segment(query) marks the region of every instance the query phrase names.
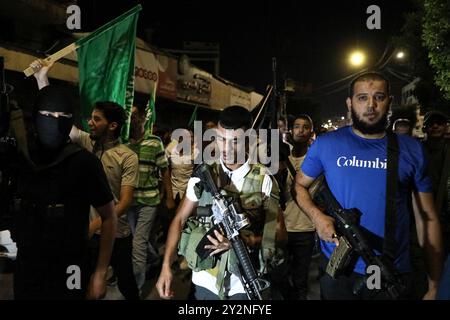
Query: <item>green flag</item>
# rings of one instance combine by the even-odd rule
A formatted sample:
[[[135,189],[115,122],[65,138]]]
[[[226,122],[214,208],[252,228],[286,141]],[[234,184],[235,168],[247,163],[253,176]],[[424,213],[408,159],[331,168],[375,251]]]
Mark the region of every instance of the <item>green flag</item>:
[[[80,47],[77,49],[79,76],[79,86],[81,101],[81,113],[84,128],[87,130],[87,119],[89,119],[95,102],[100,101],[112,101],[117,103],[125,108],[127,119],[126,123],[122,129],[122,138],[127,140],[129,132],[129,119],[133,101],[134,81],[135,42],[138,13],[142,8],[140,4],[75,43]]]
[[[150,132],[150,134],[153,134],[153,126],[156,121],[156,107],[155,105],[156,101],[156,97],[157,81],[155,81],[155,83],[150,94],[150,95],[146,109],[146,116],[148,120],[147,121],[145,125],[145,130],[146,132]]]
[[[194,121],[198,120],[197,119],[197,112],[198,106],[196,105],[194,110],[192,114],[188,124],[188,128],[189,128],[194,125]]]

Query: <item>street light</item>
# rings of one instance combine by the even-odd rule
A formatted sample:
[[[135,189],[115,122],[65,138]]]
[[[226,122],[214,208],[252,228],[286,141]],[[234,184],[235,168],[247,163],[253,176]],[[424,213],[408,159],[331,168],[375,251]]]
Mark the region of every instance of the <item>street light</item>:
[[[396,58],[399,59],[403,59],[405,57],[405,53],[403,51],[399,51],[398,53],[397,51]]]
[[[353,66],[357,67],[362,65],[363,64],[364,64],[366,58],[363,52],[360,51],[356,51],[352,53],[351,54],[349,58],[349,63]]]

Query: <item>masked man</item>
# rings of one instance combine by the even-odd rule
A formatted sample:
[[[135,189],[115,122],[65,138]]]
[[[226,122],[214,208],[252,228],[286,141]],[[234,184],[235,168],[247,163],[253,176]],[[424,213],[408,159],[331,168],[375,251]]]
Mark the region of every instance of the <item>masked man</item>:
[[[29,157],[23,154],[21,175],[19,179],[18,188],[20,199],[20,209],[16,217],[16,231],[14,235],[18,246],[17,265],[14,280],[14,293],[16,299],[68,299],[101,298],[106,292],[106,273],[112,250],[117,222],[114,212],[113,197],[100,161],[94,155],[70,142],[69,135],[73,122],[73,109],[69,102],[69,98],[58,88],[48,85],[40,91],[33,113],[33,123],[37,139],[30,141]],[[91,204],[99,213],[102,220],[102,236],[99,255],[94,273],[90,275],[87,270],[88,249],[89,212]]]

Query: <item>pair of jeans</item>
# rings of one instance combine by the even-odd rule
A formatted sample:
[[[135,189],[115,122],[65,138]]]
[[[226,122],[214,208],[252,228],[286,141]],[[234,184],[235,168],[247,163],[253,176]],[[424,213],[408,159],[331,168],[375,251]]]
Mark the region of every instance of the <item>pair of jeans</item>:
[[[149,239],[151,231],[154,230],[155,223],[157,216],[157,207],[144,205],[139,205],[137,206],[132,206],[128,211],[128,219],[133,235],[132,254],[133,268],[138,288],[142,288],[145,282],[147,259],[147,254],[149,250],[152,259],[156,261],[158,260],[159,256],[158,252]]]
[[[116,276],[119,290],[126,300],[139,300],[139,292],[133,272],[132,259],[132,237],[130,234],[128,237],[122,238],[115,238],[115,240],[110,262]],[[99,250],[100,236],[95,234],[90,241],[91,259],[91,266],[93,272],[97,262]]]

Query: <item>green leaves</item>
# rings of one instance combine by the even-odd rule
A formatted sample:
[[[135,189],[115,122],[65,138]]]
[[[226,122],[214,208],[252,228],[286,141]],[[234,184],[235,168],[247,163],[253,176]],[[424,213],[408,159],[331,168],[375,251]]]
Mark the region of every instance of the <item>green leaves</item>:
[[[450,100],[450,2],[447,0],[425,0],[424,2],[425,14],[423,18],[423,25],[422,38],[424,46],[429,50],[428,57],[431,65],[436,73],[434,79],[436,84],[440,89],[445,99]]]

